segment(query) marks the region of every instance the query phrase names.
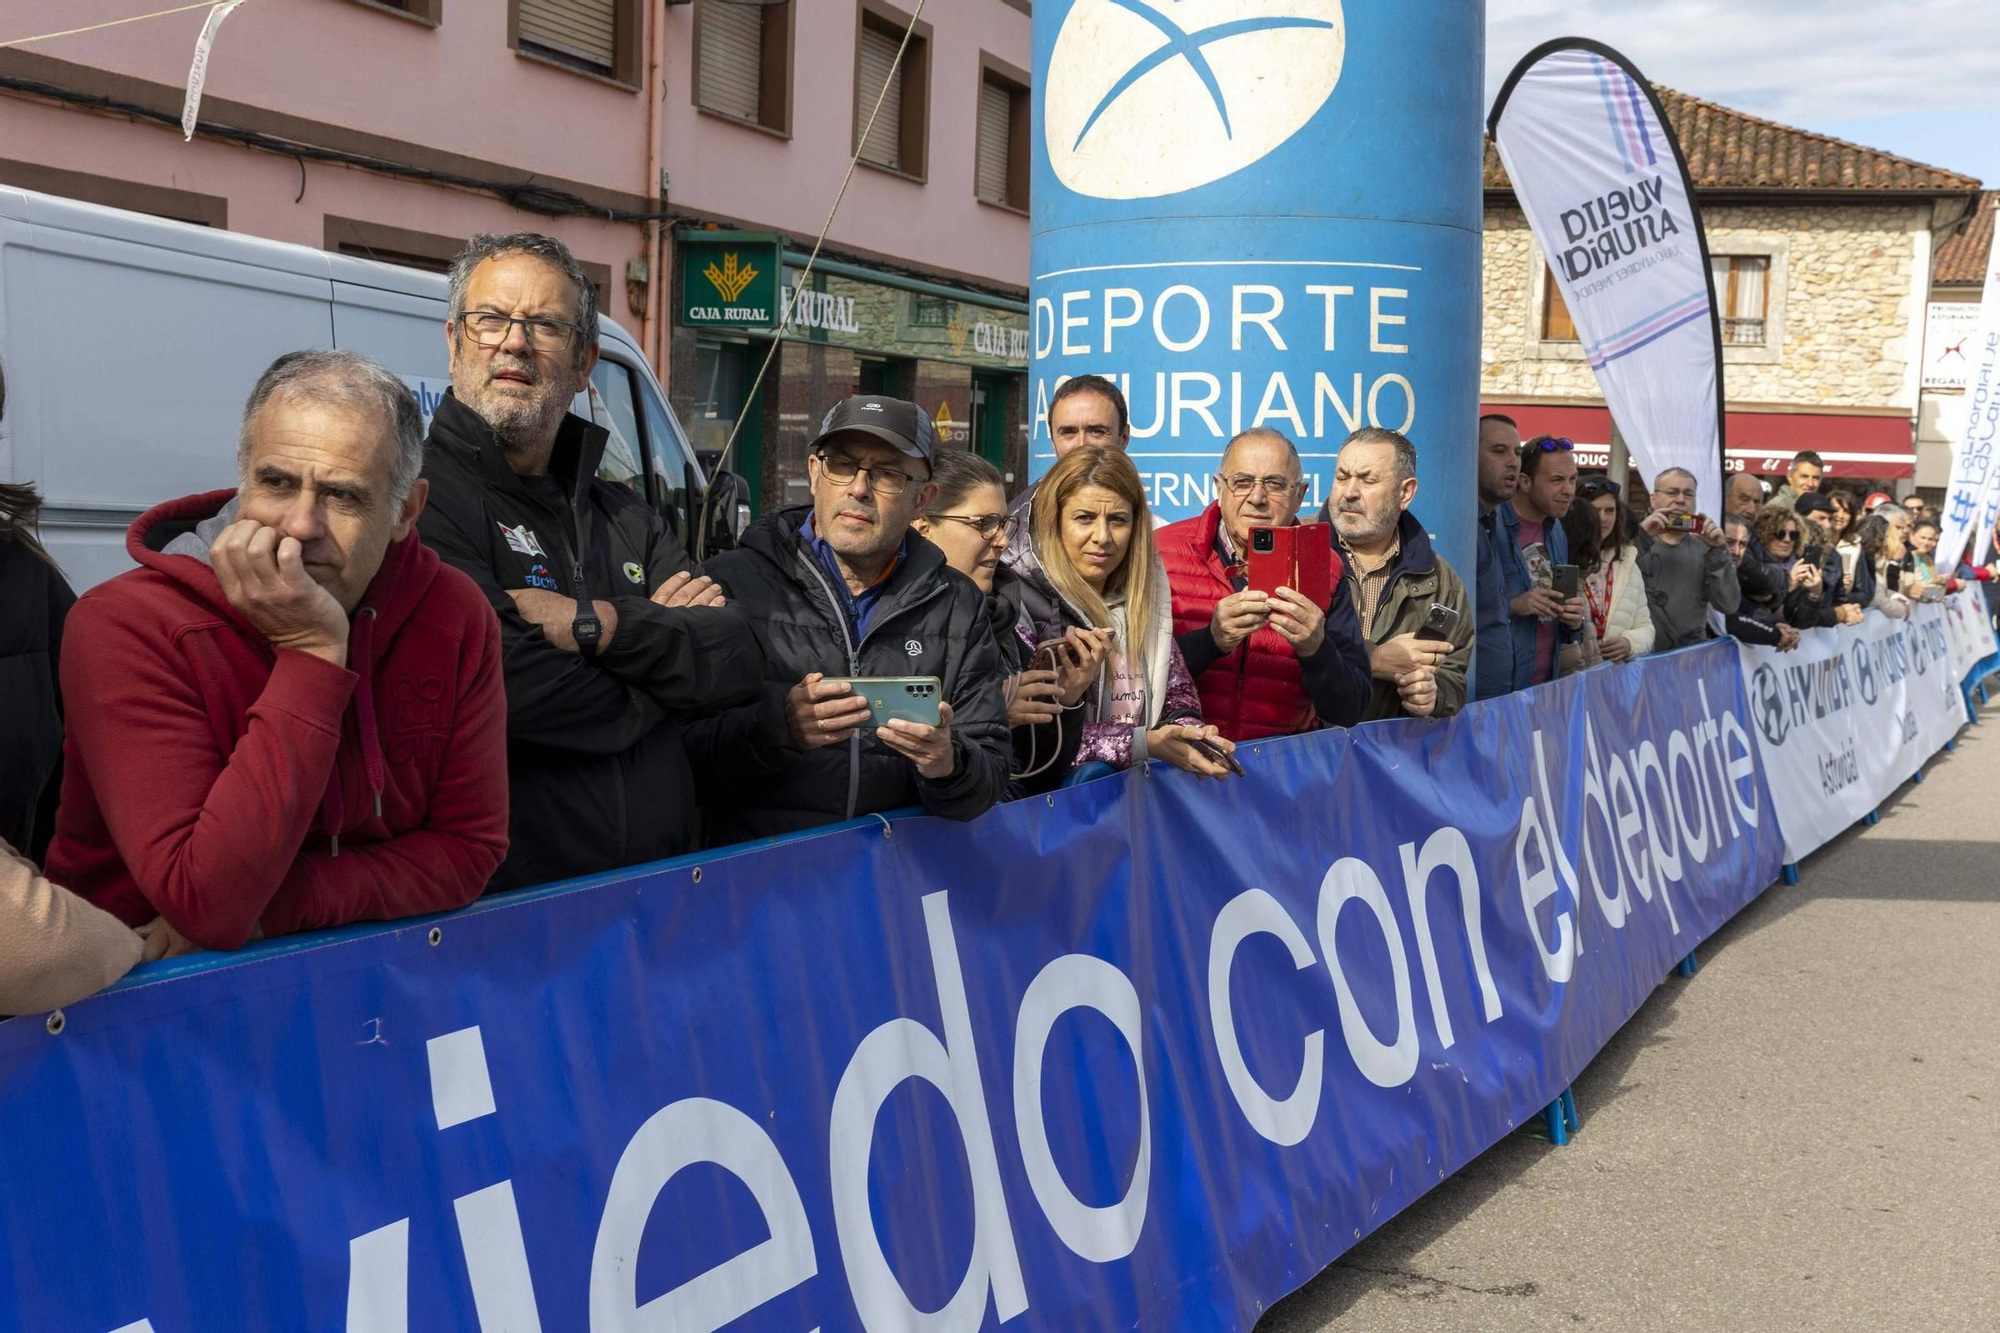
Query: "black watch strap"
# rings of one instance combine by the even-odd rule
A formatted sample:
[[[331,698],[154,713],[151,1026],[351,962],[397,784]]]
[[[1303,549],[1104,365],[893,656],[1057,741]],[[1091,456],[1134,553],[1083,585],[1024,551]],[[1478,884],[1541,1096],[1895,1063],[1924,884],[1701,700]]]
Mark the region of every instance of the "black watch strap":
[[[581,609],[572,623],[572,633],[581,655],[588,660],[597,658],[604,624],[593,611],[586,612]]]

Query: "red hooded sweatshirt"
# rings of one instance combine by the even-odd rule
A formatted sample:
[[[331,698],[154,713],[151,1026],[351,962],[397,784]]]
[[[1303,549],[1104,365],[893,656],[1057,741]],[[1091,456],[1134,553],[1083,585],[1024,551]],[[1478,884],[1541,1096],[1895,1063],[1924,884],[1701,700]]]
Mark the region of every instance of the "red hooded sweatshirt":
[[[126,546],[140,567],[98,586],[80,599],[67,622],[61,676],[69,711],[61,803],[46,866],[51,877],[132,925],[160,916],[191,941],[214,949],[239,948],[259,925],[267,935],[448,910],[476,899],[507,850],[508,808],[505,714],[497,619],[478,588],[412,536],[390,546],[353,619],[346,669],[304,652],[274,648],[230,606],[205,559],[151,550],[145,538],[158,525],[211,518],[235,495],[222,490],[164,503],[136,520]]]

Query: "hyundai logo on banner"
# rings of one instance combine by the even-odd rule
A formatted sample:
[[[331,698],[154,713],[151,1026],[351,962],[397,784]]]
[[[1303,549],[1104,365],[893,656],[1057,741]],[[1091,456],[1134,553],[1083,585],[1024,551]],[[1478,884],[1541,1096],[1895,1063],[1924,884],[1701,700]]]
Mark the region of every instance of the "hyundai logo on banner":
[[[1044,0],[1033,12],[1038,129],[1033,141],[1029,461],[1034,476],[1055,462],[1046,403],[1065,378],[1092,373],[1112,378],[1128,398],[1131,449],[1157,516],[1173,521],[1200,513],[1214,498],[1218,459],[1230,438],[1255,426],[1277,431],[1297,445],[1307,481],[1306,518],[1326,499],[1340,442],[1365,425],[1402,430],[1418,445],[1421,493],[1416,505],[1449,563],[1471,571],[1480,303],[1483,6],[1474,0],[1357,5],[1330,0]]]

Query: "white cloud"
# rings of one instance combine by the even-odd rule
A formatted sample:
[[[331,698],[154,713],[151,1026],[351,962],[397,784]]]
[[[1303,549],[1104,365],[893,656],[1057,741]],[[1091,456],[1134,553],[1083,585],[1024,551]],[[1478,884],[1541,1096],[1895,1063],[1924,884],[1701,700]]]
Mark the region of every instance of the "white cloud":
[[[1993,0],[1906,0],[1902,3],[1842,0],[1488,0],[1488,101],[1512,66],[1534,45],[1559,36],[1590,37],[1614,47],[1658,83],[1756,115],[1793,125],[1895,113],[1993,107],[2000,84],[2000,4]]]

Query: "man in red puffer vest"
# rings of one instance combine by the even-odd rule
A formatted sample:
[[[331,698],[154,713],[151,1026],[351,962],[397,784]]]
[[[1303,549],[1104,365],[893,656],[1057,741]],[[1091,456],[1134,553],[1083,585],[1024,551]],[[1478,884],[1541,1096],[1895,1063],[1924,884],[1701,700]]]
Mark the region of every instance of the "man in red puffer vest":
[[[1237,743],[1359,722],[1372,691],[1369,658],[1338,556],[1334,556],[1334,594],[1330,606],[1318,607],[1289,589],[1274,597],[1246,589],[1245,555],[1252,526],[1292,526],[1305,492],[1301,462],[1294,443],[1275,431],[1258,427],[1235,436],[1225,451],[1216,478],[1218,499],[1203,514],[1165,527],[1155,536],[1171,584],[1175,635],[1201,695],[1203,718]]]
[[[412,529],[425,500],[421,415],[407,386],[379,365],[348,352],[312,351],[283,356],[262,375],[246,406],[238,453],[240,488],[166,502],[134,522],[126,547],[140,567],[96,587],[78,602],[67,622],[60,676],[69,706],[65,780],[47,867],[50,876],[131,925],[163,917],[177,951],[233,948],[265,935],[437,912],[464,905],[480,895],[508,847],[506,712],[496,615],[469,577],[441,562]]]

